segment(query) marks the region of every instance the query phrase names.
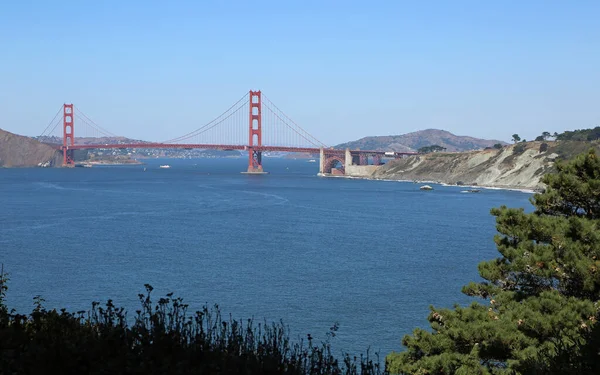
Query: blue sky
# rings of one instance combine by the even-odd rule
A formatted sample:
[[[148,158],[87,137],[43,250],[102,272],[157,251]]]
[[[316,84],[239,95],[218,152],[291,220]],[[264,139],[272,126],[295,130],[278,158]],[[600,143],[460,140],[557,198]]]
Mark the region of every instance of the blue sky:
[[[49,1],[19,0],[0,3],[0,128],[24,135],[39,135],[63,102],[72,102],[103,127],[111,132],[139,139],[162,140],[188,133],[220,114],[250,89],[262,90],[277,106],[325,144],[335,144],[370,135],[400,134],[427,128],[445,129],[459,135],[509,140],[514,132],[529,140],[546,130],[552,132],[600,125],[600,1],[515,0],[495,1],[454,0],[424,1],[182,1]]]

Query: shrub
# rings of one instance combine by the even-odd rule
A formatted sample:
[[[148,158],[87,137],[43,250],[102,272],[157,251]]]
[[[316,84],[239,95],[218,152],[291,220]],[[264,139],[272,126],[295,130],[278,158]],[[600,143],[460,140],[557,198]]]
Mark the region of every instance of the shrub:
[[[75,313],[44,309],[41,298],[36,298],[34,310],[29,316],[5,313],[0,321],[0,374],[38,374],[46,373],[69,374],[308,374],[380,374],[385,370],[367,354],[358,358],[344,354],[339,362],[332,354],[329,340],[336,335],[337,326],[332,327],[325,341],[319,344],[308,334],[306,341],[291,342],[286,327],[282,324],[255,323],[251,318],[245,322],[222,318],[218,306],[207,308],[190,315],[181,298],[173,298],[172,293],[153,304],[150,295],[153,287],[146,285],[147,294],[140,294],[141,309],[136,311],[133,324],[129,327],[125,310],[117,307],[109,299],[103,308],[96,301],[87,315],[82,311]]]
[[[524,152],[526,148],[526,145],[523,143],[517,143],[513,148],[513,154],[520,154]]]

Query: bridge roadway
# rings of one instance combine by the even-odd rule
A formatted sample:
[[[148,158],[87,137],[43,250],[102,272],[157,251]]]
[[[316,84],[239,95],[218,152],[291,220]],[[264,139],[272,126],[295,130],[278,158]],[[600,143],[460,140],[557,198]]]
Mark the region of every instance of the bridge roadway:
[[[397,152],[390,152],[371,150],[359,150],[307,147],[265,146],[252,145],[200,144],[141,143],[140,143],[125,143],[121,144],[77,144],[69,146],[59,145],[53,145],[63,152],[65,162],[64,165],[74,165],[73,158],[66,154],[75,150],[90,149],[146,149],[150,148],[157,149],[196,149],[231,150],[247,151],[249,155],[249,164],[248,171],[242,173],[263,174],[262,160],[261,153],[266,152],[294,152],[318,154],[320,159],[319,174],[323,175],[336,174],[356,176],[370,175],[381,162],[383,156],[399,158],[405,155],[413,155],[417,153]],[[368,158],[373,158],[373,165],[369,165]]]
[[[250,149],[262,152],[272,152],[276,151],[283,152],[288,152],[311,153],[316,154],[320,152],[321,148],[299,147],[273,146],[256,146],[213,144],[177,144],[155,143],[129,143],[125,144],[77,144],[66,148],[70,150],[89,149],[102,149],[149,148],[172,149],[202,149],[225,150],[235,150],[246,151]],[[390,152],[371,150],[350,150],[351,154],[386,155],[391,156]],[[327,154],[344,154],[345,150],[341,149],[323,148]],[[393,152],[394,156],[415,155],[418,153],[412,152]],[[56,149],[63,150],[64,145],[53,145]]]

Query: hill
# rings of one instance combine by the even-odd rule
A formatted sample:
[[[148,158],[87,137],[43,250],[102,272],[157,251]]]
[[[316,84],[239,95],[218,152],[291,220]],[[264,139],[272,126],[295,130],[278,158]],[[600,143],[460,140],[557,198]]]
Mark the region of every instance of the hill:
[[[149,142],[140,140],[136,140],[124,137],[83,137],[75,136],[75,144],[79,145],[98,144],[121,144],[144,143],[151,143]],[[64,140],[60,137],[54,136],[39,136],[33,138],[40,142],[52,144],[62,144]]]
[[[380,136],[373,136],[362,138],[358,140],[345,143],[335,146],[335,148],[346,149],[344,148],[356,149],[406,152],[411,151],[415,151],[422,147],[426,146],[437,145],[446,148],[446,151],[468,151],[481,149],[494,146],[492,145],[499,143],[506,146],[506,143],[501,141],[481,139],[467,136],[457,136],[447,131],[435,129],[427,129],[402,135]]]
[[[48,166],[60,165],[62,156],[59,152],[50,146],[39,142],[31,138],[14,134],[0,129],[0,167],[33,167],[44,163]]]

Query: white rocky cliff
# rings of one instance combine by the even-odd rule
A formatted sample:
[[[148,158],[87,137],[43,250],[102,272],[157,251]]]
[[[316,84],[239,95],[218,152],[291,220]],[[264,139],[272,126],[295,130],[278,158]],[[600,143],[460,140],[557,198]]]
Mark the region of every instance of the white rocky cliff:
[[[504,188],[537,189],[544,188],[540,181],[540,177],[551,169],[557,155],[551,151],[540,151],[540,143],[532,142],[527,144],[512,145],[497,149],[457,153],[434,153],[423,155],[413,156],[391,161],[384,165],[377,168],[373,173],[366,177],[377,179],[384,179],[428,181],[450,184],[473,185]]]

